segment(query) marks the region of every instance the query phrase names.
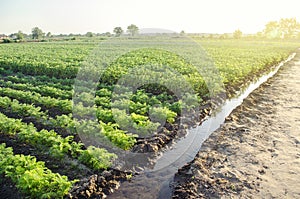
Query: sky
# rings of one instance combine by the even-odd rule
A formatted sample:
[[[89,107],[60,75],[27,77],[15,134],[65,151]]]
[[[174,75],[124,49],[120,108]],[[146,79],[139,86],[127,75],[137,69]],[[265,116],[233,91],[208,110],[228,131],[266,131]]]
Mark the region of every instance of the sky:
[[[126,30],[128,25],[133,24],[137,25],[140,29],[145,28],[156,28],[165,29],[177,32],[184,31],[190,33],[231,33],[238,29],[245,33],[255,33],[264,29],[264,25],[270,21],[294,17],[300,22],[300,3],[296,0],[0,0],[0,34],[7,34],[14,33],[20,30],[25,33],[30,33],[32,28],[37,26],[47,33],[60,34],[78,33],[83,34],[89,31],[97,33],[112,32],[114,27],[119,26]]]

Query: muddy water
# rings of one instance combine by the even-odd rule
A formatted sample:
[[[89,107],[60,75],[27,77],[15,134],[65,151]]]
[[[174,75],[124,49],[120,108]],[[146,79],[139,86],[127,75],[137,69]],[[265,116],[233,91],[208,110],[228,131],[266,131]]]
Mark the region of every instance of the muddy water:
[[[181,167],[186,163],[193,160],[197,153],[200,149],[203,142],[207,139],[209,135],[220,127],[224,122],[226,117],[238,106],[239,106],[248,95],[271,77],[275,75],[282,65],[286,62],[292,59],[295,55],[294,52],[288,59],[277,66],[269,73],[261,77],[256,81],[250,84],[247,88],[242,91],[234,98],[226,100],[222,106],[211,116],[199,126],[193,129],[190,129],[186,137],[181,139],[168,150],[164,152],[162,156],[156,161],[154,168],[146,170],[141,174],[133,177],[131,181],[122,183],[121,187],[114,193],[107,198],[117,198],[140,199],[140,198],[151,199],[157,198],[162,199],[171,198],[171,183],[174,175],[178,170]]]

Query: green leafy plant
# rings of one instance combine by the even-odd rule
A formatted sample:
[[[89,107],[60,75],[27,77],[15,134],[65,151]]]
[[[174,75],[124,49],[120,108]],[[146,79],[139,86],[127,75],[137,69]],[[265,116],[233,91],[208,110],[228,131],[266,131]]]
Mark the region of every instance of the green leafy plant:
[[[107,152],[107,150],[101,148],[97,148],[93,146],[89,146],[87,149],[87,150],[82,151],[82,152],[79,157],[78,160],[86,164],[86,165],[90,165],[92,168],[97,169],[106,169],[110,166],[112,165],[112,160],[117,158],[117,155],[110,153]]]
[[[166,107],[153,107],[153,109],[152,107],[150,111],[151,117],[151,119],[158,122],[161,121],[166,121],[170,123],[174,123],[175,121],[175,117],[176,119],[177,114]]]
[[[119,129],[119,125],[110,123],[106,124],[100,121],[101,131],[102,134],[106,136],[109,140],[117,146],[125,150],[127,150],[131,148],[136,142],[135,137],[138,137],[135,135],[131,134]]]
[[[68,181],[68,178],[57,173],[52,173],[52,171],[45,167],[44,162],[36,161],[36,158],[32,156],[16,155],[13,154],[12,148],[6,148],[5,144],[0,144],[0,174],[3,173],[13,181],[21,191],[35,198],[61,198],[67,194],[71,187],[76,181]]]

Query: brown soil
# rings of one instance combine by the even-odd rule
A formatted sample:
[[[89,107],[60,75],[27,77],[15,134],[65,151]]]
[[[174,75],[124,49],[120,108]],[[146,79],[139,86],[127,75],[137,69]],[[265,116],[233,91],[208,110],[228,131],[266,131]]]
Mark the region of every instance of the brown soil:
[[[66,159],[62,161],[52,158],[48,155],[26,143],[19,142],[16,136],[11,136],[0,134],[0,143],[6,143],[6,147],[12,147],[14,154],[32,155],[36,157],[38,161],[43,161],[45,164],[45,166],[55,173],[59,173],[62,175],[66,175],[70,180],[83,178],[92,174],[92,171],[80,165],[77,167],[72,167],[72,163],[70,160]],[[13,199],[26,198],[26,196],[20,192],[12,181],[3,174],[0,177],[0,198]]]
[[[300,136],[299,132],[300,124],[300,103],[299,99],[300,95],[300,54],[298,52],[295,58],[280,69],[277,75],[252,93],[226,120],[225,124],[208,138],[197,155],[194,160],[179,170],[175,177],[174,182],[173,198],[300,198]]]
[[[300,197],[300,151],[299,147],[300,137],[296,131],[300,124],[300,105],[297,98],[300,92],[299,82],[297,78],[300,73],[300,63],[295,59],[283,68],[277,76],[253,93],[230,115],[222,128],[212,134],[208,140],[203,144],[202,148],[194,160],[179,170],[175,177],[173,198],[211,198],[230,197],[255,198],[259,197],[276,198],[291,197],[295,198]],[[14,148],[15,153],[36,155],[39,160],[45,161],[47,167],[56,172],[66,175],[72,180],[75,176],[81,179],[70,192],[67,198],[101,198],[110,194],[119,187],[121,182],[125,181],[130,173],[114,170],[110,170],[101,174],[95,174],[88,177],[91,173],[86,171],[82,173],[77,171],[68,171],[69,165],[62,165],[56,161],[51,160],[36,152],[34,148],[17,142],[14,138],[7,138],[2,135],[0,141]],[[133,149],[134,153],[157,152],[177,137],[183,136],[184,132],[179,131],[180,127],[176,124],[167,126],[166,130],[173,132],[168,135],[162,133],[150,138],[140,139]],[[23,198],[9,179],[0,176],[0,198]],[[200,122],[210,112],[211,106],[200,109]],[[196,115],[187,123],[187,127],[195,125]],[[54,115],[62,113],[53,110],[49,112]],[[46,128],[42,125],[39,129]]]

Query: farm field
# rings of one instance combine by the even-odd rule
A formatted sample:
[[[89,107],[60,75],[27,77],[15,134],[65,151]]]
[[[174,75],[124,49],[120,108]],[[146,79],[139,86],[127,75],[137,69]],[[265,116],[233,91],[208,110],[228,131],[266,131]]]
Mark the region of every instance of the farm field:
[[[96,41],[82,42],[72,41],[64,42],[5,44],[0,45],[0,179],[1,196],[13,198],[31,197],[36,198],[88,197],[109,195],[122,181],[129,180],[134,172],[129,170],[125,172],[114,169],[115,164],[120,163],[120,151],[129,151],[133,153],[156,153],[180,136],[178,129],[180,118],[190,119],[187,128],[200,122],[217,104],[209,103],[211,99],[226,95],[228,97],[234,96],[236,91],[242,89],[252,80],[271,69],[271,67],[286,59],[298,46],[296,42],[282,41],[234,40],[206,39],[168,38],[156,43],[146,36],[133,40],[122,38],[115,41],[104,40],[100,44]],[[88,193],[80,187],[86,180],[95,177],[96,174],[100,185]],[[161,141],[149,145],[148,140],[162,138]],[[92,114],[96,119],[90,120]]]
[[[300,194],[300,189],[299,185],[300,181],[300,155],[299,143],[300,137],[299,132],[300,120],[299,97],[300,89],[299,84],[300,62],[299,50],[297,50],[297,55],[290,61],[281,67],[277,74],[271,78],[248,96],[241,105],[234,110],[227,118],[223,125],[210,136],[203,144],[201,149],[193,160],[177,171],[174,181],[175,186],[173,194],[173,198],[186,198],[190,197],[199,198],[271,198],[299,198]]]

